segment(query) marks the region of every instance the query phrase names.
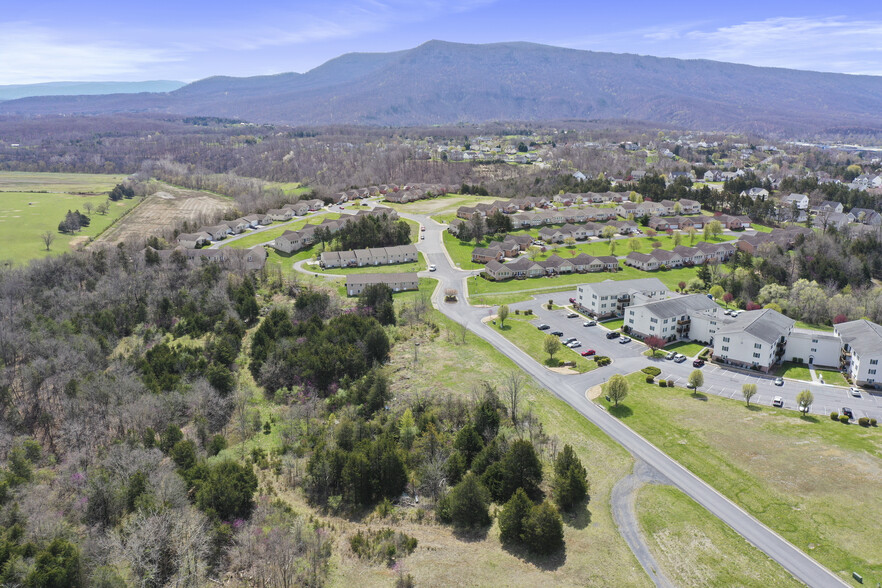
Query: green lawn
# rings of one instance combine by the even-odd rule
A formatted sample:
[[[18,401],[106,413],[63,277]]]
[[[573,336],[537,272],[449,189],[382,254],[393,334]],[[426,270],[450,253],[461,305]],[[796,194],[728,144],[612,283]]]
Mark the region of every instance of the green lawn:
[[[410,234],[411,239],[413,243],[417,243],[420,239],[419,235],[420,233],[420,225],[418,222],[408,219],[400,219],[405,221],[411,229]]]
[[[752,223],[752,228],[756,230],[757,232],[770,233],[773,229],[774,228],[763,225],[760,225],[756,223]]]
[[[794,327],[799,328],[814,330],[829,332],[833,332],[834,329],[833,326],[827,325],[816,325],[800,321],[796,321]]]
[[[629,375],[630,393],[619,408],[613,408],[601,397],[599,402],[645,438],[845,580],[856,570],[870,586],[882,581],[882,524],[882,501],[878,500],[879,473],[882,469],[882,429],[839,424],[822,415],[802,417],[798,412],[761,406],[745,407],[743,402],[702,394],[692,394],[682,388],[671,389],[645,384],[642,373]]]
[[[540,331],[526,320],[509,317],[505,322],[505,326],[501,327],[498,323],[494,326],[499,332],[522,350],[544,365],[549,366],[549,358],[543,347],[548,331]],[[579,354],[589,348],[584,346],[577,349],[572,349],[562,346],[559,352],[555,354],[552,366],[557,367],[556,360],[576,361],[575,370],[582,373],[596,369],[596,362],[583,357]],[[567,333],[566,336],[572,336],[572,333]]]
[[[666,353],[673,351],[687,356],[691,358],[698,355],[705,347],[704,345],[683,341],[679,341],[664,347],[663,351]]]
[[[437,222],[444,224],[448,224],[457,218],[455,213],[447,213],[443,214],[437,214],[430,217]]]
[[[781,377],[806,381],[811,383],[812,379],[807,364],[798,364],[791,362],[783,362],[781,366],[774,372]]]
[[[472,252],[475,247],[485,246],[487,242],[480,242],[477,246],[472,242],[462,242],[455,236],[444,230],[443,235],[443,243],[448,253],[456,266],[466,270],[483,268],[485,264],[472,263]]]
[[[617,330],[621,329],[624,323],[624,319],[615,319],[613,320],[603,321],[601,324],[605,327],[611,330]]]
[[[283,223],[274,228],[248,235],[230,243],[221,245],[221,247],[243,248],[247,248],[271,241],[288,231],[295,231],[300,229],[307,224],[319,224],[325,219],[335,220],[340,217],[340,213],[324,213],[311,218]]]
[[[779,565],[746,541],[723,522],[676,488],[664,485],[647,484],[638,491],[635,508],[640,528],[665,576],[676,586],[702,588],[712,586],[727,587],[732,586],[761,588],[803,585]]]
[[[455,214],[456,210],[461,206],[473,206],[479,203],[492,203],[500,198],[469,195],[453,194],[446,194],[448,195],[403,204],[399,203],[382,202],[382,206],[388,206],[400,212],[416,214],[427,214],[433,216],[437,214]]]
[[[613,240],[615,247],[611,254],[610,244],[607,240],[595,239],[569,246],[561,245],[549,247],[549,251],[538,255],[537,259],[544,259],[556,253],[562,257],[566,258],[583,253],[594,256],[603,256],[612,254],[618,256],[623,256],[634,251],[647,254],[653,251],[652,243],[658,240],[661,244],[661,249],[671,250],[676,246],[673,236],[661,234],[654,238],[646,237],[634,237],[630,239],[621,239]],[[719,243],[736,239],[730,235],[723,235],[718,239],[709,240],[705,239],[699,234],[693,243],[704,241]],[[680,245],[690,246],[691,241],[688,236],[683,234]],[[631,246],[632,240],[639,247],[634,250]]]
[[[492,282],[482,278],[469,280],[469,296],[477,296],[500,292],[515,292],[547,287],[560,287],[565,290],[564,286],[570,286],[574,287],[579,284],[599,282],[607,280],[627,280],[643,278],[657,277],[670,289],[676,289],[680,281],[687,282],[696,275],[698,268],[683,268],[660,271],[646,272],[633,267],[625,266],[620,263],[621,270],[617,272],[598,272],[594,273],[561,275],[553,278],[537,278],[522,280],[511,280],[499,282]]]
[[[850,386],[840,371],[821,369],[816,369],[816,372],[821,376],[823,376],[824,382],[827,384],[842,386]]]
[[[285,195],[302,195],[310,191],[310,188],[302,185],[296,182],[267,182],[272,187],[281,189]]]
[[[90,225],[74,235],[61,234],[57,229],[68,210],[77,210],[85,214],[86,202],[95,207],[107,200],[107,193],[125,176],[82,174],[53,174],[0,172],[0,260],[10,260],[17,263],[62,253],[82,244],[97,236],[126,212],[131,210],[140,202],[140,198],[126,199],[110,203],[108,214],[102,215],[92,211]],[[41,235],[47,231],[51,231],[55,239],[47,252]]]

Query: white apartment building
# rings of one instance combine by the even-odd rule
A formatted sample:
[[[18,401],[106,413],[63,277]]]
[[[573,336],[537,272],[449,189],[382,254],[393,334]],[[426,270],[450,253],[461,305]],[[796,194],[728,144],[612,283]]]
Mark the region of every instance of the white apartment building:
[[[787,340],[784,359],[791,362],[833,367],[838,369],[840,365],[840,355],[842,343],[840,337],[833,333],[799,328],[794,328],[790,336]]]
[[[625,309],[624,329],[641,337],[657,336],[669,341],[695,338],[689,333],[693,314],[702,311],[712,311],[721,309],[716,303],[703,294],[693,294],[689,295],[675,296],[667,299],[655,300],[632,305]]]
[[[617,281],[609,280],[603,282],[586,284],[578,286],[577,291],[576,303],[578,308],[598,318],[605,318],[615,316],[623,316],[624,309],[639,301],[643,302],[653,299],[667,298],[671,295],[666,286],[658,278],[646,278],[642,279]]]
[[[882,326],[876,324],[866,320],[857,320],[834,325],[834,334],[838,336],[841,341],[841,366],[851,377],[854,384],[861,386],[871,386],[877,388],[882,384],[882,373],[880,363],[882,359]]]
[[[787,341],[796,322],[771,308],[744,312],[717,329],[714,338],[714,359],[724,363],[744,368],[755,369],[768,372],[772,366],[780,362],[784,355]]]

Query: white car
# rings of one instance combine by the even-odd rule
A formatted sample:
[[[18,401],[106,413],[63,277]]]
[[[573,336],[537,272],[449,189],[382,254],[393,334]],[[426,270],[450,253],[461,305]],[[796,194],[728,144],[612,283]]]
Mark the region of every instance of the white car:
[[[862,396],[861,392],[858,388],[854,387],[852,387],[851,389],[850,387],[850,392],[851,396],[857,398],[861,398]]]
[[[774,381],[774,385],[779,386],[783,386],[784,382],[783,378],[779,377],[777,377]]]
[[[783,407],[784,403],[783,399],[779,396],[775,396],[772,403],[774,407]]]
[[[429,266],[429,271],[432,272],[436,271],[437,269],[436,265],[433,264]]]

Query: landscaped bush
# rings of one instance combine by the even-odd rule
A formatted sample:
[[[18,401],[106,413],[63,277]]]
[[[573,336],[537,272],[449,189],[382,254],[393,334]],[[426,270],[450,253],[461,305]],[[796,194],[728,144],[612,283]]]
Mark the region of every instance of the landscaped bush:
[[[531,315],[533,314],[533,310],[532,309],[528,309],[524,311],[525,316],[526,315]]]
[[[860,417],[858,420],[859,425],[864,427],[868,427],[870,426],[870,422],[869,418],[865,417]]]
[[[595,361],[598,367],[602,367],[610,364],[611,363],[611,359],[609,357],[605,356],[595,356]]]
[[[870,421],[870,426],[876,427],[877,425],[877,419],[873,418],[871,418]]]
[[[661,374],[661,369],[657,367],[653,366],[644,367],[641,371],[644,373],[654,377],[655,377]]]
[[[660,380],[659,382],[659,386],[665,388],[663,387],[667,387],[667,384],[666,380]]]
[[[849,416],[844,414],[839,416],[839,421],[844,424],[848,424],[849,422]]]
[[[830,416],[831,420],[835,420],[834,421],[839,419],[839,415],[838,412],[834,411],[830,413]]]
[[[645,382],[649,384],[655,383],[654,382],[654,377],[650,375],[645,377]]]
[[[672,379],[668,379],[667,382],[667,386],[670,388],[674,388],[674,382]]]

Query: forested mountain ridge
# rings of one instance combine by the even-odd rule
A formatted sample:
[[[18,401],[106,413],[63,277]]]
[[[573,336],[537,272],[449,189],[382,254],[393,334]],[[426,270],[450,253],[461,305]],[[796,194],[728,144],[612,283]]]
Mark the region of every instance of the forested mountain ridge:
[[[475,45],[430,41],[413,49],[390,53],[359,53],[343,55],[303,74],[292,73],[244,78],[214,77],[198,81],[170,93],[27,98],[0,103],[0,114],[90,114],[149,111],[235,118],[256,122],[299,124],[357,124],[398,126],[510,120],[536,121],[565,119],[638,120],[679,127],[771,133],[797,133],[833,131],[838,127],[872,129],[882,127],[882,77],[838,74],[758,67],[704,60],[689,60],[575,50],[527,43]]]

